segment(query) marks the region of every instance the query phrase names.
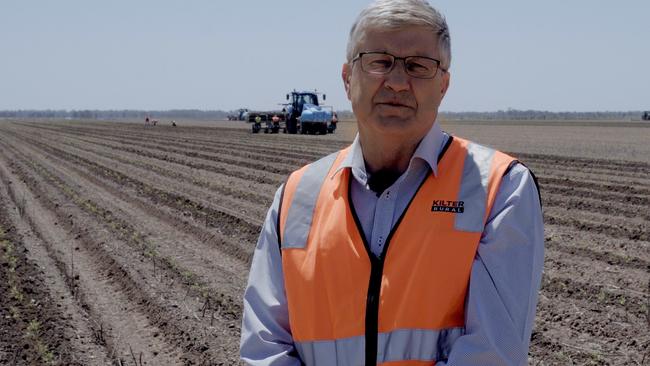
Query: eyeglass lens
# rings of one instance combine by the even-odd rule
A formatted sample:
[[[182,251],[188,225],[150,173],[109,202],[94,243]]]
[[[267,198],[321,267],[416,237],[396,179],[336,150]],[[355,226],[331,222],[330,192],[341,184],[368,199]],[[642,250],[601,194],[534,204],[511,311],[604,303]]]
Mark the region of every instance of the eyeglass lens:
[[[387,74],[392,70],[396,61],[395,56],[384,53],[363,53],[361,56],[361,63],[362,69],[366,72],[374,74]],[[416,56],[411,56],[404,59],[405,70],[408,75],[418,78],[432,78],[436,73],[438,66],[437,62],[434,60],[429,58]]]

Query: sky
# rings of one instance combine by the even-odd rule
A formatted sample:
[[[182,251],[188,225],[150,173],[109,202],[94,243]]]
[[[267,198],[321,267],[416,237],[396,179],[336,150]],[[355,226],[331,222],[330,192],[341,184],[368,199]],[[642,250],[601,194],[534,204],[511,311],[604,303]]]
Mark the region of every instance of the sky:
[[[357,15],[370,2],[366,0],[275,0],[224,1],[218,0],[57,0],[0,0],[0,110],[31,109],[211,109],[231,110],[237,108],[272,109],[285,100],[285,94],[293,89],[316,89],[327,94],[326,104],[340,110],[351,109],[340,77],[349,30]],[[506,109],[564,111],[621,111],[650,109],[650,1],[642,0],[504,0],[482,1],[437,0],[429,2],[445,15],[450,29],[452,46],[451,86],[441,106],[442,111],[494,111]]]

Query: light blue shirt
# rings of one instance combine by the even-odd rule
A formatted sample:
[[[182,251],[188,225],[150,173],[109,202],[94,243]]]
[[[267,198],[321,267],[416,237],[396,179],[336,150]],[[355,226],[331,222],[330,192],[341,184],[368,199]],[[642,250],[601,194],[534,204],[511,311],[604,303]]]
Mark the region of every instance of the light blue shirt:
[[[483,232],[472,268],[466,303],[465,332],[453,345],[448,360],[436,362],[436,366],[469,365],[526,365],[543,265],[544,240],[542,214],[537,187],[529,170],[521,164],[515,164],[503,178]],[[281,188],[279,189],[269,210],[255,250],[244,300],[241,346],[241,359],[251,365],[300,365],[290,332],[286,297],[276,227]],[[378,256],[382,251],[386,238],[429,171],[436,176],[438,156],[450,137],[435,123],[416,149],[405,172],[378,197],[367,185],[368,177],[359,138],[355,138],[350,151],[338,169],[351,169],[353,177],[351,188],[352,202],[372,252]]]

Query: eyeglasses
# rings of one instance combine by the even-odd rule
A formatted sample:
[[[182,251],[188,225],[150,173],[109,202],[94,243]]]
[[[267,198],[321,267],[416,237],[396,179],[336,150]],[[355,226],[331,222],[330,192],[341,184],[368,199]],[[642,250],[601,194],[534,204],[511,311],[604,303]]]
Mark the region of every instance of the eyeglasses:
[[[408,75],[415,78],[428,79],[434,78],[438,70],[447,71],[440,67],[440,61],[432,58],[421,56],[417,56],[397,57],[391,54],[384,52],[360,52],[352,61],[353,63],[360,59],[361,69],[365,72],[370,74],[383,75],[390,73],[393,69],[397,60],[404,60],[405,71]]]

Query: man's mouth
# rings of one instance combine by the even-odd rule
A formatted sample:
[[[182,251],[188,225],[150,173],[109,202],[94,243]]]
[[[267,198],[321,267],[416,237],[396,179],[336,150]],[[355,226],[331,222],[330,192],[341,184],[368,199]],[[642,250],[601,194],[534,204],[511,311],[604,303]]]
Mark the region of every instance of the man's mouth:
[[[381,105],[385,105],[393,107],[398,107],[409,108],[413,108],[409,105],[397,102],[392,101],[388,101],[386,102],[380,102],[376,104]]]

